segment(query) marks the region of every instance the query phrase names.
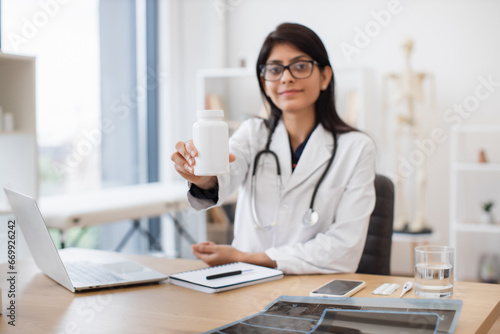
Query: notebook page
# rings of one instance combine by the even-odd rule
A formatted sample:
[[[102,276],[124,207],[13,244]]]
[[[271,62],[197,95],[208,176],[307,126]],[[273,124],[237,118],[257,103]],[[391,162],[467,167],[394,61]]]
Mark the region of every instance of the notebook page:
[[[239,262],[234,263],[197,270],[179,273],[170,275],[169,277],[213,288],[217,288],[247,282],[264,279],[270,277],[279,276],[284,274],[280,270]],[[241,274],[230,276],[213,279],[207,279],[208,276],[236,271],[242,270]]]

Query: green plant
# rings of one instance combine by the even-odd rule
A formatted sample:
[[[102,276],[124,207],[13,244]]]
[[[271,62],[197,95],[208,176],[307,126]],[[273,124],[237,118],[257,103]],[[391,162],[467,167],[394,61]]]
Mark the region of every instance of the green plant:
[[[482,207],[485,212],[490,212],[494,204],[494,202],[490,201],[484,203],[483,202]]]

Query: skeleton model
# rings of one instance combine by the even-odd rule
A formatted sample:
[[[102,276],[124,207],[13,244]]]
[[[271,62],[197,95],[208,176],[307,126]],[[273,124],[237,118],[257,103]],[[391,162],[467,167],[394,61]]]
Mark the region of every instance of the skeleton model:
[[[433,74],[414,72],[410,66],[410,56],[413,49],[413,42],[410,38],[403,42],[403,48],[405,59],[405,70],[401,73],[390,73],[384,77],[384,98],[389,95],[389,106],[396,111],[394,146],[397,170],[395,184],[395,205],[394,230],[415,233],[431,232],[426,226],[425,211],[425,196],[427,177],[425,165],[426,156],[422,152],[418,152],[415,143],[424,138],[425,132],[417,120],[415,110],[418,102],[424,102],[424,81],[429,80],[431,84],[431,103],[434,104]],[[384,109],[388,108],[388,104],[384,100]],[[414,205],[412,217],[409,209]],[[403,160],[407,168],[401,167]]]

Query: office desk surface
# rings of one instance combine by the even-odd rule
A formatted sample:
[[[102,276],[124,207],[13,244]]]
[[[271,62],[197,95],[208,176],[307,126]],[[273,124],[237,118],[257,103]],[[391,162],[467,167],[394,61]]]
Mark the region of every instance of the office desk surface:
[[[307,296],[311,290],[334,278],[362,279],[367,282],[366,288],[357,293],[355,297],[398,298],[399,290],[390,297],[375,297],[370,293],[383,282],[394,282],[403,284],[408,278],[404,277],[352,274],[287,276],[283,279],[216,294],[209,294],[169,284],[165,281],[159,284],[73,294],[41,273],[31,259],[17,261],[18,280],[16,291],[16,327],[8,325],[9,319],[6,315],[6,308],[10,300],[7,295],[7,280],[1,279],[3,305],[0,326],[0,333],[198,333],[218,327],[258,312],[280,295],[290,295]],[[486,284],[463,282],[456,282],[453,298],[463,300],[463,307],[455,333],[486,333],[500,314],[500,286]],[[170,259],[120,254],[145,264],[165,274],[207,267],[202,262],[193,260]],[[86,256],[109,256],[110,253],[88,250]],[[1,277],[5,277],[8,270],[6,263],[0,266]],[[416,298],[413,290],[406,294],[406,298]]]

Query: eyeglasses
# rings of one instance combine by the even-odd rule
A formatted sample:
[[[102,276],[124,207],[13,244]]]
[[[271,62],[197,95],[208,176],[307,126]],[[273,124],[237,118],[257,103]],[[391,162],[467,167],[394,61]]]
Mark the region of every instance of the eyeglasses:
[[[286,66],[279,64],[265,64],[260,66],[262,78],[267,81],[277,81],[281,79],[283,74],[287,68],[294,79],[303,79],[307,78],[311,76],[315,65],[319,65],[316,61],[312,60],[302,60],[290,64]]]

